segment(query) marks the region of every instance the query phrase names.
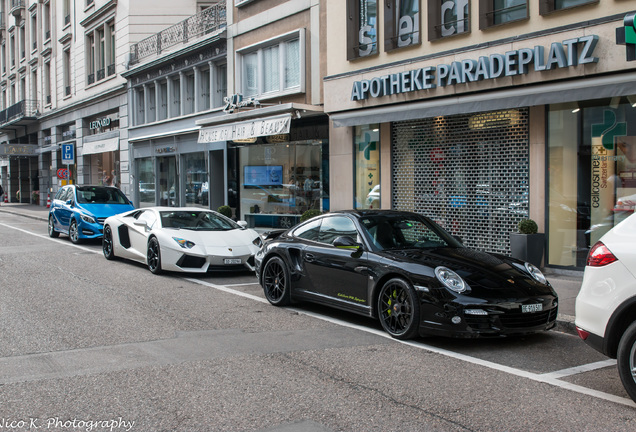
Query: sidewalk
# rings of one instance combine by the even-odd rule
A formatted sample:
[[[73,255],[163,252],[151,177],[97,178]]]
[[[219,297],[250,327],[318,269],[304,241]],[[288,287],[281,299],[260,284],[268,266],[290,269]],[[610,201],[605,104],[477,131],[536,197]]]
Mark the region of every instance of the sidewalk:
[[[575,300],[581,286],[583,275],[582,271],[564,270],[547,268],[543,270],[545,275],[559,296],[559,313],[557,321],[557,330],[567,333],[576,334],[576,330],[574,325],[575,307]],[[0,203],[0,212],[9,213],[47,222],[48,220],[48,209],[44,206],[39,206],[27,204],[7,203]]]

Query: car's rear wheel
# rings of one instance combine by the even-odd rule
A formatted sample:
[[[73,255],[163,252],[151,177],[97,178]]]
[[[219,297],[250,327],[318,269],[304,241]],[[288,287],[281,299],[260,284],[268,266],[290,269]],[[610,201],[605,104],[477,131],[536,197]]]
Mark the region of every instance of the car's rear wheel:
[[[80,243],[79,232],[78,226],[76,221],[73,219],[70,224],[69,229],[69,237],[72,243],[76,244]]]
[[[51,238],[55,238],[59,237],[59,233],[56,231],[55,230],[54,223],[54,219],[52,215],[50,215],[48,221],[48,233]]]
[[[636,322],[633,322],[627,329],[621,338],[618,348],[617,357],[617,361],[620,378],[627,392],[632,399],[636,402]]]
[[[395,338],[400,339],[409,339],[417,336],[420,319],[420,309],[415,290],[409,283],[402,279],[398,278],[389,279],[382,287],[378,299],[378,313],[381,324],[385,331]]]
[[[112,260],[116,258],[114,251],[113,236],[111,228],[108,224],[104,228],[102,243],[103,253],[107,260]]]
[[[291,282],[289,276],[289,271],[284,261],[279,257],[273,257],[265,263],[262,275],[262,286],[267,300],[272,304],[278,306],[284,306],[290,304],[291,300]]]
[[[154,274],[162,274],[160,245],[156,237],[152,237],[148,242],[147,253],[147,264],[150,271]]]

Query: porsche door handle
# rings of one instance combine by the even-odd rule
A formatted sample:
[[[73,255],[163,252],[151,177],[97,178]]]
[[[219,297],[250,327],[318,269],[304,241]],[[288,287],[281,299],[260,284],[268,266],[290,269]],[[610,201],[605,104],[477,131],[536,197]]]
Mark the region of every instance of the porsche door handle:
[[[307,262],[314,262],[316,258],[313,254],[307,253],[306,255],[305,253],[304,260]]]

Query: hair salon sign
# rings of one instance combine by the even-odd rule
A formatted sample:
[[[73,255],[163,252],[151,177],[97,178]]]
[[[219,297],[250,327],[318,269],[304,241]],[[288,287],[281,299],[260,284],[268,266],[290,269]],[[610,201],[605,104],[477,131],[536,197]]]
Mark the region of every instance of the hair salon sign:
[[[548,50],[543,46],[538,46],[509,51],[504,54],[493,54],[489,56],[482,56],[477,59],[470,59],[453,62],[449,64],[441,64],[354,82],[350,100],[355,101],[417,91],[506,77],[527,74],[531,71],[540,72],[598,62],[598,58],[593,56],[599,37],[595,35],[591,35],[552,43]]]

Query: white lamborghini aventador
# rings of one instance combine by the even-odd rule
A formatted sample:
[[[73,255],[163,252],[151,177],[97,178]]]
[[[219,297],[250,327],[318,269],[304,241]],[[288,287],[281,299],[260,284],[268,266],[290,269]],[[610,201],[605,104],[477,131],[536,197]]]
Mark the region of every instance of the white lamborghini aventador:
[[[173,271],[199,273],[215,270],[253,270],[254,256],[262,243],[261,238],[257,232],[246,227],[246,223],[242,221],[238,223],[214,211],[198,208],[149,207],[132,211],[107,218],[104,223],[103,252],[106,259],[125,258],[145,263],[153,274],[157,274],[163,271]]]

